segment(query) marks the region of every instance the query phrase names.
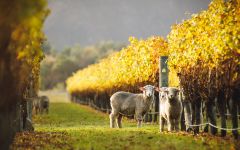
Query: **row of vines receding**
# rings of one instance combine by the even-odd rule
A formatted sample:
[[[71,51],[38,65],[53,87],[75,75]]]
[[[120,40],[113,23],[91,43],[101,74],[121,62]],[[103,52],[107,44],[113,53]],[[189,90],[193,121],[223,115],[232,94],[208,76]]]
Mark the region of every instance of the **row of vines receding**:
[[[90,99],[95,101],[93,103],[99,107],[109,108],[109,98],[111,94],[119,90],[124,90],[133,92],[137,92],[139,86],[143,86],[145,84],[152,84],[157,86],[158,82],[158,69],[159,57],[162,56],[168,55],[167,46],[168,48],[167,42],[161,37],[154,36],[145,40],[139,40],[133,37],[129,37],[130,44],[128,47],[124,48],[119,52],[114,53],[106,58],[102,60],[97,64],[91,65],[84,69],[79,71],[67,80],[67,89],[71,95],[78,97],[82,100],[86,100]],[[170,78],[173,84],[179,84],[175,81],[176,76],[173,72]]]
[[[130,45],[119,52],[113,54],[99,62],[84,69],[80,70],[67,80],[67,89],[74,100],[79,100],[85,103],[91,102],[99,107],[109,108],[109,96],[116,91],[121,90],[137,92],[139,86],[146,84],[152,84],[158,86],[159,56],[169,56],[168,64],[170,70],[169,79],[169,86],[176,86],[180,85],[183,90],[187,100],[191,102],[206,102],[209,108],[210,123],[216,124],[214,118],[214,114],[210,114],[213,110],[213,105],[217,98],[217,103],[220,107],[219,110],[222,114],[226,112],[225,106],[231,102],[232,106],[232,115],[237,113],[235,106],[239,105],[240,81],[240,0],[227,1],[219,0],[213,0],[210,4],[208,9],[196,14],[192,15],[190,19],[186,20],[179,24],[171,26],[173,27],[167,38],[167,41],[160,37],[153,37],[146,40],[138,40],[135,38],[130,37]],[[233,122],[233,127],[236,128],[237,124]],[[226,127],[223,122],[221,127]],[[237,132],[235,129],[233,132]]]

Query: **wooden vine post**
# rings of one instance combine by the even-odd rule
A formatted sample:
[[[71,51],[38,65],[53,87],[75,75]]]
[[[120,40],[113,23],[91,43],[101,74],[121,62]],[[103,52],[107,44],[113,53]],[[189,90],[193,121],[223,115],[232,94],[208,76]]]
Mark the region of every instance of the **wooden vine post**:
[[[159,88],[164,87],[168,87],[168,77],[169,71],[167,63],[168,61],[168,56],[161,56],[159,62]],[[160,124],[160,98],[161,96],[159,91],[159,93],[159,126]]]

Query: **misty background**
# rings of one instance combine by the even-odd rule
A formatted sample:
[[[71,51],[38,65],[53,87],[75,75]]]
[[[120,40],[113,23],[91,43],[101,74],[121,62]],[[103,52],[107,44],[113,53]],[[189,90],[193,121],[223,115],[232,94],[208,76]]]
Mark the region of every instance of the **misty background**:
[[[138,38],[145,38],[154,35],[160,35],[165,36],[169,33],[171,25],[188,17],[187,13],[191,14],[196,13],[203,9],[206,9],[211,0],[49,0],[49,6],[51,13],[46,21],[44,30],[51,44],[57,49],[62,49],[77,44],[84,46],[94,44],[100,41],[107,41],[111,40],[117,42],[127,42],[129,36],[134,36]]]
[[[49,0],[49,6],[51,13],[45,22],[44,31],[48,40],[44,44],[44,49],[46,56],[41,66],[41,82],[40,80],[41,89],[64,88],[66,78],[74,72],[98,61],[115,51],[119,50],[123,47],[127,45],[129,36],[133,36],[139,38],[146,38],[155,35],[166,37],[166,35],[170,32],[171,26],[176,23],[180,23],[183,19],[187,19],[191,14],[196,13],[207,8],[211,0]]]

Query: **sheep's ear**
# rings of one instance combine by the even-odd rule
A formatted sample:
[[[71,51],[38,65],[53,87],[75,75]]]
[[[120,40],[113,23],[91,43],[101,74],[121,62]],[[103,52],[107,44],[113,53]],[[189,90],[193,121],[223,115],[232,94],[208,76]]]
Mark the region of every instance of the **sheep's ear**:
[[[167,88],[165,88],[164,91],[165,92],[168,94],[169,93],[169,89]]]
[[[158,87],[154,87],[155,91],[161,92],[160,91],[162,90]]]
[[[167,92],[170,90],[166,87],[162,87],[161,89],[160,87],[160,91]]]
[[[141,91],[145,91],[145,88],[143,87],[139,87],[139,88]]]

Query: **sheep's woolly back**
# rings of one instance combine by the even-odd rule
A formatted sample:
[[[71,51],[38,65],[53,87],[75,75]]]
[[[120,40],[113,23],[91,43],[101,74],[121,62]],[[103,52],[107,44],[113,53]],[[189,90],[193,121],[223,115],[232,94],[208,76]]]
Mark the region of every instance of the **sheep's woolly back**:
[[[146,112],[149,110],[151,103],[152,105],[153,97],[149,98],[148,98],[141,93],[139,94],[135,94],[127,92],[121,91],[112,95],[110,99],[111,103],[112,111],[119,112],[125,115],[134,115],[136,111],[137,112]]]

